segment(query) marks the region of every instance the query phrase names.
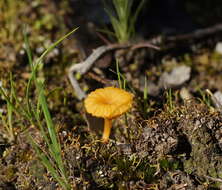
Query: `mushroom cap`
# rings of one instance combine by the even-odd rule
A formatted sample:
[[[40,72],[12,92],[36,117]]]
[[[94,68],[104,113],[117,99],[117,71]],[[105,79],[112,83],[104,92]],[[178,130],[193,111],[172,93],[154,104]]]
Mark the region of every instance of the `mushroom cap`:
[[[85,104],[86,111],[94,116],[99,117],[111,119],[119,116],[124,113],[129,109],[132,107],[133,98],[133,94],[129,93],[122,89],[114,87],[106,87],[104,88],[98,89],[90,93],[84,101],[84,106]]]

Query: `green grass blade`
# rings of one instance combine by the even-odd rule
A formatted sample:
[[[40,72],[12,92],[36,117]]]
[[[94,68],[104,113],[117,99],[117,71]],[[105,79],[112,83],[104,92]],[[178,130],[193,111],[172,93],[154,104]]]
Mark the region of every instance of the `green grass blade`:
[[[136,10],[134,14],[134,16],[133,14],[129,24],[129,31],[131,36],[133,36],[135,33],[135,24],[139,14],[140,13],[142,8],[143,8],[145,1],[146,0],[141,0],[141,1]]]
[[[119,87],[120,88],[122,89],[122,85],[121,76],[119,69],[119,62],[120,61],[116,60],[116,69],[118,81]]]
[[[33,148],[34,148],[38,156],[42,162],[44,166],[45,166],[52,176],[53,178],[57,180],[59,184],[64,188],[62,189],[68,190],[72,189],[71,188],[67,181],[66,180],[61,178],[58,172],[54,167],[51,162],[41,149],[38,144],[34,141],[33,137],[31,137],[30,135],[28,136]]]
[[[110,31],[107,29],[97,29],[96,31],[107,34],[107,35],[115,37],[115,33],[111,31]]]
[[[27,33],[25,31],[24,29],[23,33],[25,44],[25,49],[28,57],[28,61],[31,68],[32,73],[31,76],[28,81],[26,88],[26,95],[24,96],[26,96],[25,100],[26,98],[27,110],[29,112],[30,116],[32,112],[30,111],[32,111],[30,105],[29,99],[29,95],[31,84],[32,80],[33,82],[34,75],[33,70],[34,72],[33,66],[33,62],[31,50],[29,43],[28,36],[27,38]]]
[[[148,97],[148,91],[147,82],[147,78],[145,75],[144,84],[144,90],[143,97],[144,101],[146,101]]]
[[[10,100],[10,99],[6,94],[4,91],[4,90],[1,86],[0,89],[0,95],[1,93],[7,103],[11,105],[9,106],[12,106],[13,110],[17,113],[16,114],[20,115],[20,114],[19,110],[18,112],[14,105]]]
[[[10,137],[10,141],[14,141],[15,139],[13,127],[12,123],[13,107],[8,101],[7,103],[7,108],[8,114],[7,112],[8,119],[9,133]],[[12,81],[11,83],[10,95],[9,99],[10,97],[10,101],[13,105],[13,96]],[[10,74],[10,80],[12,77],[10,72]]]
[[[28,37],[27,36],[26,30],[24,28],[23,33],[25,44],[25,49],[28,57],[28,61],[31,67],[31,71],[33,66],[32,62],[33,64],[32,54],[30,46]]]
[[[43,111],[44,117],[46,121],[47,127],[49,133],[50,139],[52,143],[51,151],[53,155],[53,157],[58,165],[59,169],[61,170],[62,176],[63,174],[65,178],[65,171],[62,160],[61,153],[61,147],[57,137],[55,128],[51,118],[50,112],[49,112],[47,104],[45,94],[44,96],[43,85],[41,82],[38,82],[39,87],[38,88],[42,90],[39,93],[39,99],[40,105]]]
[[[44,94],[43,88],[43,84],[40,82],[38,82],[38,86],[39,86],[38,88],[40,89],[39,96],[39,102],[41,107],[43,111],[44,117],[46,121],[47,126],[50,138],[52,140],[52,144],[56,147],[58,148],[60,147],[58,143],[57,142],[56,132],[52,121],[50,113],[47,106],[46,98]]]
[[[59,44],[65,39],[76,31],[78,28],[76,28],[74,29],[68,33],[63,36],[58,40],[46,49],[43,53],[39,58],[37,61],[37,64],[36,65],[40,64],[43,60],[45,56]]]

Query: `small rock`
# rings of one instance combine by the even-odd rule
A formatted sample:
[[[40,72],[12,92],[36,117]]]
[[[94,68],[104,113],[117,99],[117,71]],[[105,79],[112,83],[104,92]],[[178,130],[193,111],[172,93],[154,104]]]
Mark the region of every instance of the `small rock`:
[[[190,93],[187,88],[183,87],[180,91],[180,96],[184,101],[188,101],[188,100],[192,99],[192,95]]]
[[[160,78],[159,82],[159,86],[166,88],[170,88],[177,87],[181,85],[185,82],[189,80],[190,79],[191,69],[190,67],[183,65],[182,65],[174,68],[170,73],[164,72]]]
[[[216,52],[222,55],[222,42],[218,42],[216,45],[215,50]]]
[[[122,154],[127,155],[131,155],[132,154],[131,145],[129,144],[124,143],[121,143],[117,144],[117,146],[120,152],[122,152]]]
[[[221,111],[222,109],[222,95],[221,91],[216,91],[213,95],[212,100],[216,108],[220,109]]]

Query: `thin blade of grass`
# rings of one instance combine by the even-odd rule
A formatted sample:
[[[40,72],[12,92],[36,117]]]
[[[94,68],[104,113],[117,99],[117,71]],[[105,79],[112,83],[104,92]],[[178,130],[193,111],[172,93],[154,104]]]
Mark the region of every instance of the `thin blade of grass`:
[[[120,61],[116,60],[116,69],[118,81],[119,87],[120,88],[122,89],[122,85],[121,76],[119,69],[119,62]]]
[[[41,82],[38,82],[39,89],[41,89],[41,91],[39,93],[39,100],[41,107],[43,111],[44,117],[46,121],[47,127],[49,133],[50,139],[52,143],[52,150],[53,156],[57,164],[63,175],[65,175],[65,171],[62,160],[61,155],[61,147],[59,142],[58,141],[58,137],[57,139],[55,128],[52,121],[50,113],[48,109],[48,108],[45,95],[44,96],[43,85]]]
[[[16,109],[14,105],[10,100],[10,99],[4,91],[4,90],[1,86],[0,89],[0,95],[1,93],[4,98],[6,102],[10,104],[11,107],[12,105],[14,112],[15,110],[16,114],[20,115],[21,113]]]
[[[107,29],[97,29],[96,31],[104,33],[111,36],[115,37],[115,33],[110,31]]]
[[[26,109],[25,108],[18,99],[18,95],[17,94],[14,85],[15,87],[14,82],[12,76],[12,74],[10,74],[10,82],[11,92],[13,97],[15,101],[15,103],[14,105],[11,101],[11,107],[13,104],[13,109],[14,113],[18,114],[16,115],[21,115],[28,120],[30,120],[33,125],[34,120],[33,122],[32,117],[32,116],[30,112]]]
[[[15,139],[13,127],[12,123],[13,107],[8,101],[7,103],[7,108],[8,114],[7,112],[8,119],[9,133],[10,137],[10,141],[14,141]],[[9,96],[10,100],[10,101],[13,105],[13,90],[11,86],[10,93],[10,98]],[[10,74],[10,78],[12,78],[11,73]],[[11,85],[12,87],[12,83],[11,81]]]
[[[58,182],[63,188],[64,189],[68,190],[72,188],[68,184],[65,179],[61,179],[61,178],[58,172],[53,166],[50,161],[41,149],[40,147],[35,141],[32,136],[28,135],[29,139],[32,144],[32,146],[35,150],[38,156],[42,162],[44,166],[45,166],[52,176],[52,177],[58,181]]]
[[[33,81],[34,75],[33,62],[31,50],[29,43],[29,42],[26,31],[25,30],[24,28],[23,33],[25,44],[25,49],[28,57],[28,61],[31,68],[32,73],[31,76],[28,81],[26,88],[26,96],[25,94],[26,98],[25,97],[26,101],[27,106],[26,106],[29,113],[31,116],[32,111],[30,105],[29,99],[29,95],[32,79]]]
[[[145,2],[145,0],[141,0],[141,1],[136,10],[130,21],[129,27],[129,31],[130,31],[132,37],[135,33],[135,24],[139,14],[141,10],[142,9]]]
[[[74,29],[68,33],[63,36],[58,40],[46,49],[43,53],[39,58],[37,61],[36,65],[38,66],[38,64],[42,62],[45,56],[59,44],[65,39],[72,34],[78,29],[78,27]]]

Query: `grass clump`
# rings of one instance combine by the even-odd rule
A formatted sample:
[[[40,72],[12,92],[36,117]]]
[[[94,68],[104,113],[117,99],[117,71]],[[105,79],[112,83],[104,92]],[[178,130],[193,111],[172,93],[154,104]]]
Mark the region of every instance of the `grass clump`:
[[[28,81],[26,88],[26,94],[24,99],[19,100],[14,89],[14,83],[12,79],[12,76],[10,77],[11,89],[8,93],[3,87],[0,87],[0,93],[3,97],[7,104],[7,117],[4,121],[4,125],[9,136],[10,141],[15,139],[14,127],[13,129],[12,118],[13,114],[18,115],[33,126],[38,127],[41,135],[46,145],[44,149],[31,134],[27,133],[27,136],[30,141],[32,146],[40,160],[45,167],[51,175],[60,185],[63,189],[68,190],[72,189],[70,185],[62,156],[61,144],[60,144],[56,129],[51,116],[48,106],[46,98],[45,91],[44,82],[38,78],[38,71],[42,68],[41,65],[43,65],[43,60],[48,53],[52,50],[63,40],[72,34],[76,29],[75,29],[70,32],[61,38],[44,51],[42,55],[38,58],[36,62],[33,61],[31,52],[27,36],[25,34],[25,39],[26,51],[28,56],[28,60],[31,68],[31,75]],[[35,93],[36,102],[32,99],[30,99],[30,95],[31,87],[35,89],[36,95]]]
[[[105,9],[107,13],[110,18],[114,33],[108,33],[115,36],[119,43],[123,43],[128,41],[134,36],[135,32],[135,24],[138,16],[144,4],[145,0],[141,0],[139,4],[134,13],[133,12],[132,8],[134,1],[135,0],[112,0],[112,4],[113,6],[107,4],[107,0],[104,0]]]

